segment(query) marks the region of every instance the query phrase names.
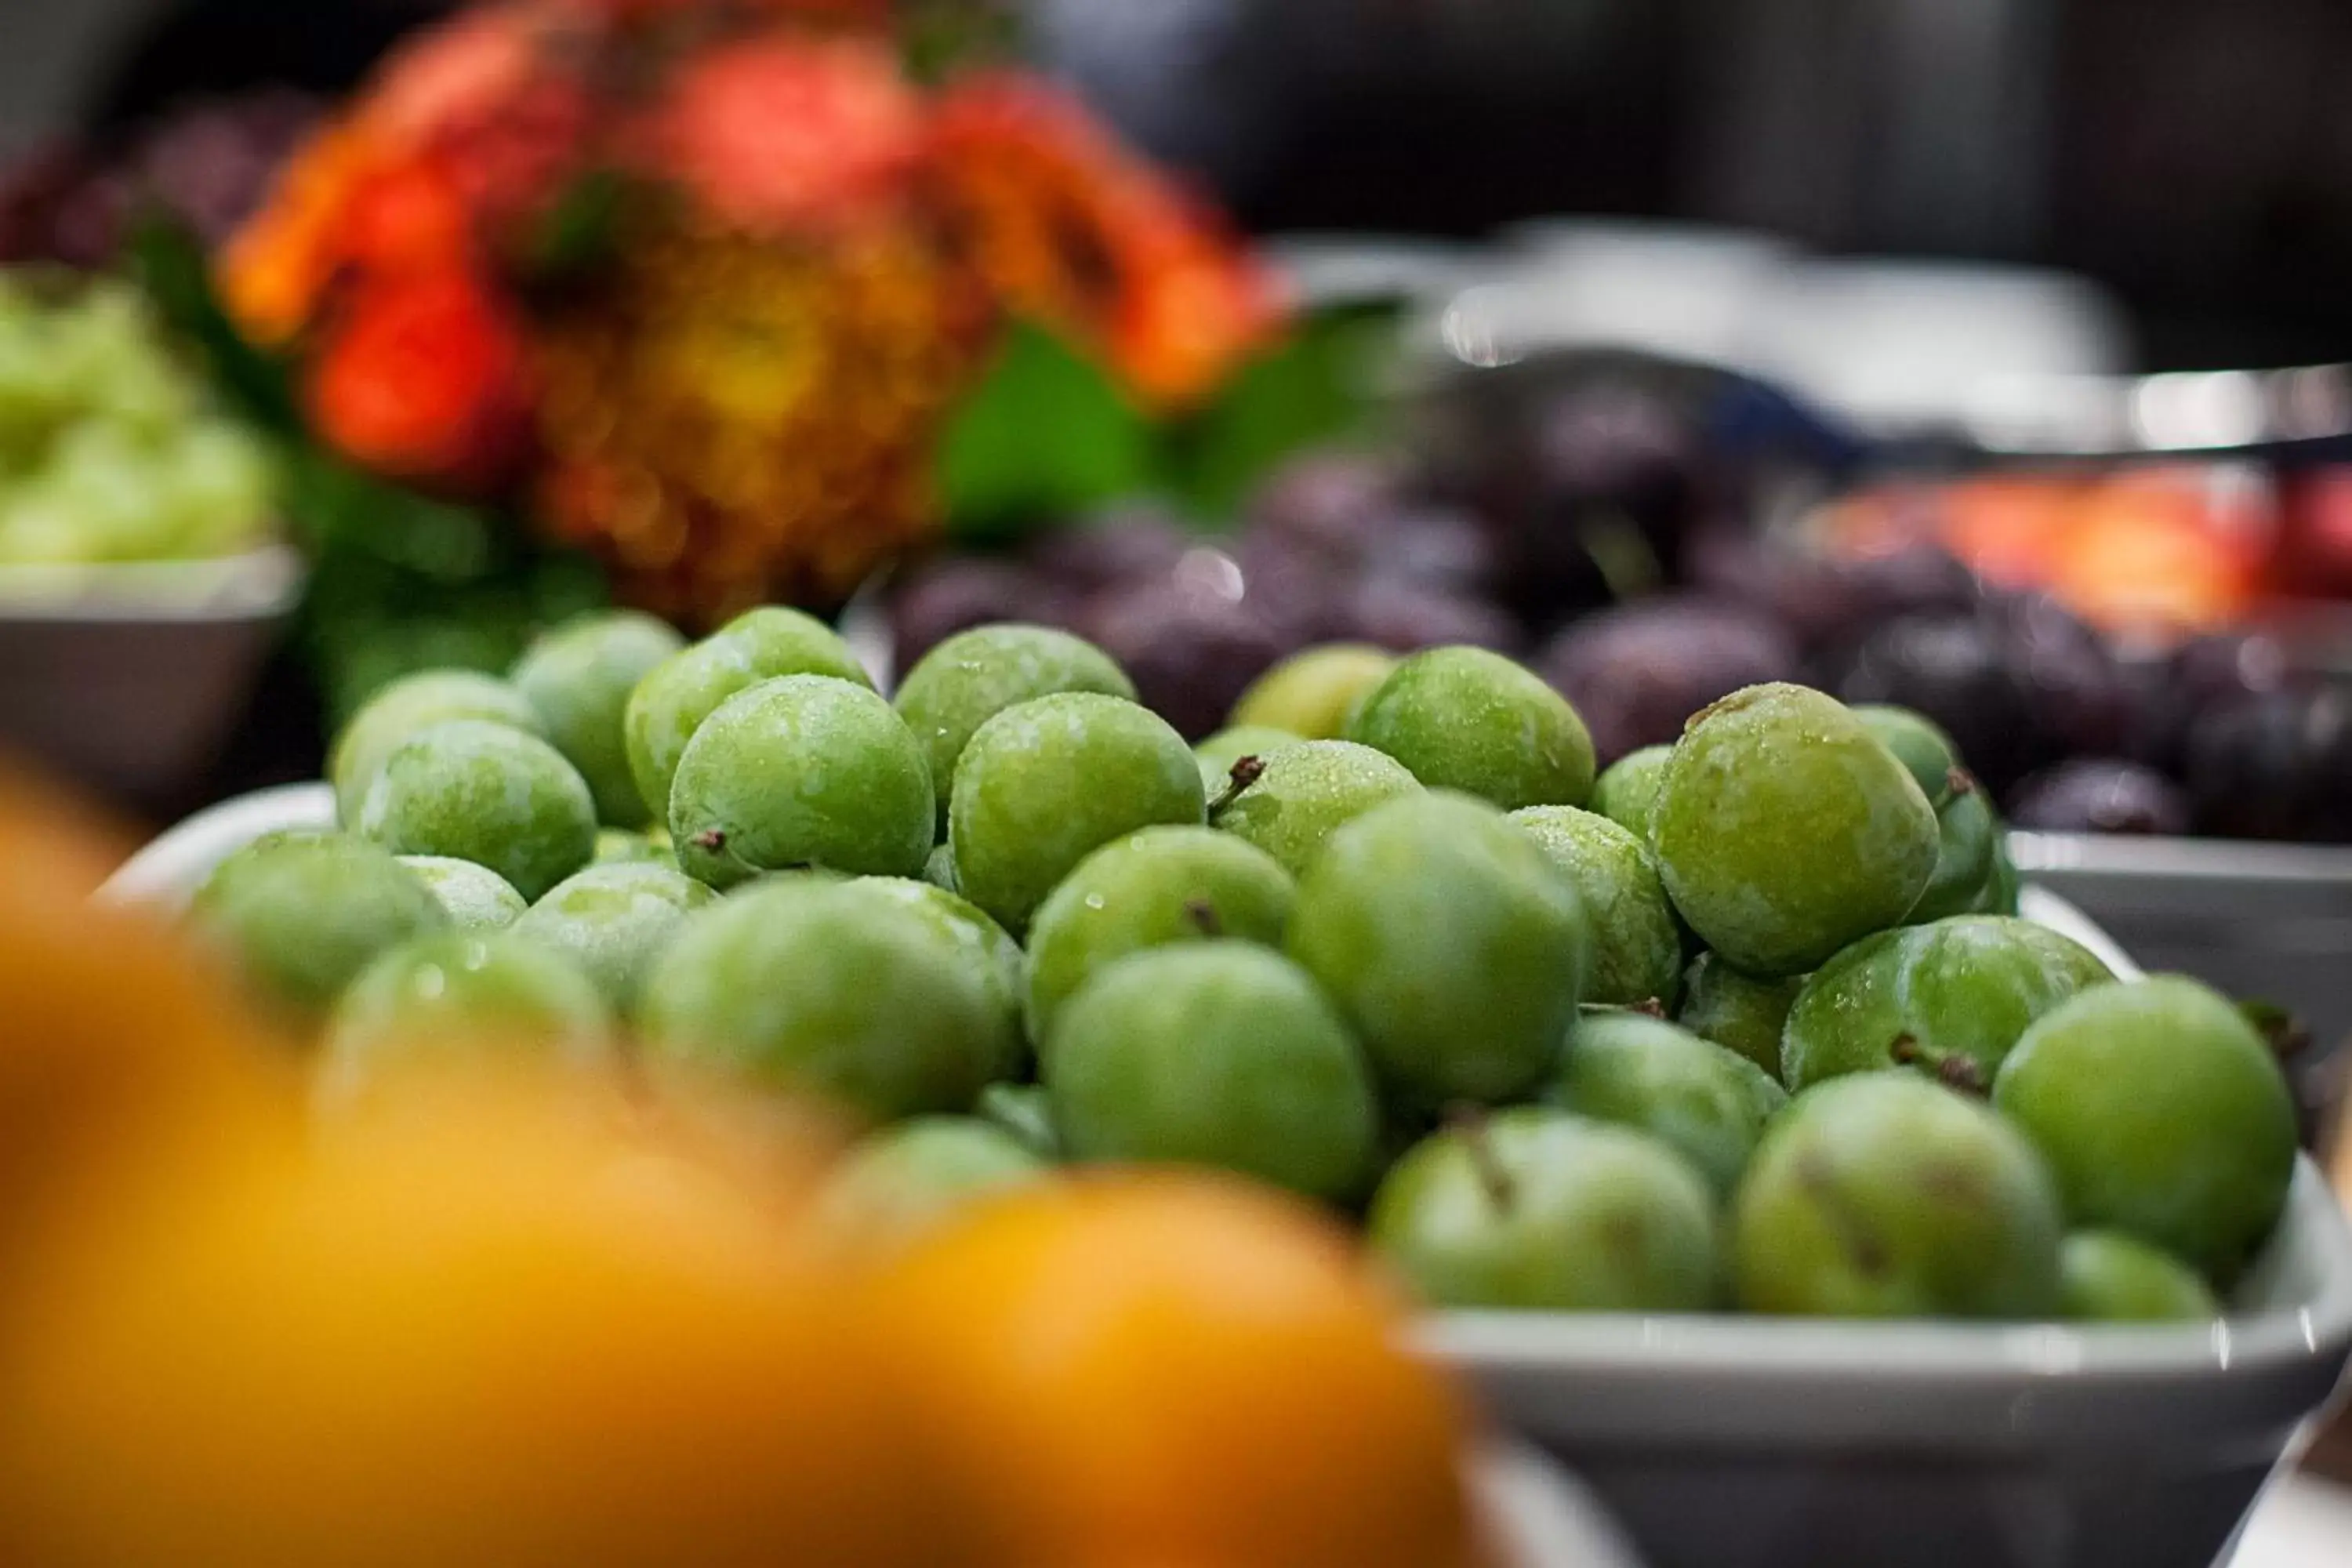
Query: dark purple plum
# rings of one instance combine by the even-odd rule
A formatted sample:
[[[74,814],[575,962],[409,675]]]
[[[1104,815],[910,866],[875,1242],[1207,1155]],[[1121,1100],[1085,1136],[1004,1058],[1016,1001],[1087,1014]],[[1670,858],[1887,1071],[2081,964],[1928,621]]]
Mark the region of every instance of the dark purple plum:
[[[1027,563],[1072,594],[1087,595],[1154,578],[1167,573],[1197,542],[1172,514],[1147,504],[1113,508],[1069,527],[1045,530],[1024,552]]]
[[[2333,687],[2252,694],[2224,703],[2198,717],[2188,740],[2184,773],[2199,831],[2222,837],[2327,842],[2352,840],[2352,693]]]
[[[1603,763],[1645,746],[1673,742],[1691,715],[1721,697],[1748,686],[1796,679],[1801,666],[1797,648],[1782,629],[1769,617],[1738,605],[1693,596],[1673,596],[1622,606],[1587,617],[1559,635],[1538,659],[1537,669],[1570,700],[1582,716]]]
[[[2006,656],[2027,700],[2027,714],[2043,759],[2073,754],[2112,755],[2121,752],[2129,733],[2130,701],[2116,659],[2099,633],[2051,599],[2031,595],[2009,601],[1991,610],[2002,629]]]
[[[2284,648],[2270,635],[2214,635],[2188,642],[2168,656],[2123,662],[2120,669],[2131,704],[2128,754],[2165,772],[2176,773],[2185,765],[2189,735],[2199,715],[2249,696],[2283,689],[2288,684],[2288,659]]]
[[[1502,574],[1496,588],[1504,600],[1533,627],[1549,626],[1578,610],[1675,579],[1686,536],[1709,509],[1716,486],[1704,440],[1680,401],[1646,387],[1611,378],[1557,389],[1508,416],[1509,430],[1487,437],[1493,448],[1475,489],[1495,525]]]
[[[1257,528],[1234,540],[1231,554],[1241,569],[1245,605],[1253,614],[1262,616],[1284,637],[1305,643],[1342,638],[1346,634],[1346,601],[1359,582],[1352,571],[1336,568],[1328,557],[1287,536]]]
[[[1435,647],[1468,645],[1507,653],[1516,650],[1519,641],[1519,625],[1502,608],[1484,599],[1428,590],[1400,582],[1376,579],[1360,584],[1345,600],[1336,638],[1370,643],[1401,654]]]
[[[1328,452],[1306,455],[1285,463],[1260,489],[1246,509],[1253,527],[1276,534],[1324,553],[1352,558],[1360,552],[1356,541],[1367,518],[1398,510],[1404,502],[1403,473],[1395,462],[1368,454]]]
[[[1979,602],[1979,584],[1964,564],[1938,548],[1921,546],[1856,560],[1841,560],[1765,540],[1747,529],[1708,529],[1695,537],[1685,554],[1689,581],[1706,592],[1748,604],[1777,617],[1809,651],[1847,647],[1888,620],[1915,613],[1968,611]]]
[[[1406,583],[1417,587],[1466,595],[1481,595],[1491,591],[1499,578],[1496,552],[1490,532],[1475,518],[1459,510],[1433,506],[1373,514],[1363,533],[1366,548],[1358,567],[1367,576]]]
[[[1240,569],[1220,552],[1202,551],[1197,572],[1191,555],[1173,572],[1155,580],[1111,590],[1087,602],[1079,628],[1122,667],[1134,682],[1140,700],[1192,742],[1217,731],[1241,693],[1273,663],[1299,646],[1244,604]]]
[[[2047,831],[2137,835],[2180,835],[2189,831],[2190,815],[2188,796],[2179,785],[2149,767],[2125,759],[2082,758],[2063,762],[2029,776],[2009,796],[2008,816],[2016,826]]]
[[[2034,765],[2039,749],[2030,730],[2026,694],[2008,659],[1999,627],[1984,616],[1941,614],[1901,616],[1873,632],[1833,669],[1831,685],[1849,703],[1882,703],[1914,709],[1950,734],[1971,772],[2001,793]]]
[[[1066,625],[1071,610],[1068,599],[1046,579],[1018,563],[994,557],[950,555],[914,567],[893,594],[889,605],[897,669],[909,669],[933,647],[959,632],[999,621],[1027,621],[1051,625]]]

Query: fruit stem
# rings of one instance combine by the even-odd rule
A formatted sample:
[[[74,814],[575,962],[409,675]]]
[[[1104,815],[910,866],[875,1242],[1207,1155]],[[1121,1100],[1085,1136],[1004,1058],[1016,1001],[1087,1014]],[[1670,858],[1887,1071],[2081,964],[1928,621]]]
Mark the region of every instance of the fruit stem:
[[[1516,1180],[1501,1162],[1491,1139],[1491,1117],[1485,1107],[1465,1103],[1449,1107],[1444,1119],[1462,1142],[1473,1170],[1496,1209],[1507,1214],[1516,1206],[1517,1193]]]
[[[1889,1056],[1896,1064],[1923,1068],[1948,1089],[1977,1098],[1990,1098],[1990,1085],[1979,1063],[1962,1053],[1935,1058],[1920,1047],[1916,1037],[1906,1033],[1898,1035],[1890,1045]]]
[[[1221,920],[1214,906],[1207,899],[1194,899],[1187,901],[1183,907],[1185,916],[1204,937],[1213,938],[1222,936],[1223,931]]]
[[[1228,808],[1236,799],[1263,775],[1265,765],[1262,758],[1253,754],[1238,758],[1230,769],[1228,787],[1209,805],[1208,814],[1213,817]]]
[[[722,858],[749,877],[759,877],[777,868],[753,865],[730,847],[728,835],[723,829],[712,828],[693,835],[686,841],[691,846],[712,855]]]
[[[1947,777],[1947,786],[1955,797],[1975,793],[1980,785],[1969,772],[1956,765],[1948,770]]]

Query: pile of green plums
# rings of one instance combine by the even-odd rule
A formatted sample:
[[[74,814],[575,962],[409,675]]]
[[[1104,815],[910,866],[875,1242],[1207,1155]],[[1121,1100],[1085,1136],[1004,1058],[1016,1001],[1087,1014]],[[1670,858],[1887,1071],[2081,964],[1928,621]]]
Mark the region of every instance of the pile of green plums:
[[[1517,665],[1483,649],[1315,649],[1274,670],[1236,709],[1234,728],[1190,748],[1096,647],[1037,626],[987,626],[942,642],[887,700],[830,627],[770,607],[692,645],[645,616],[607,612],[554,630],[505,679],[436,671],[387,687],[352,720],[331,761],[342,831],[272,835],[226,860],[197,896],[191,918],[237,958],[255,988],[318,1043],[321,1101],[342,1105],[411,1058],[499,1049],[705,1093],[830,1099],[873,1125],[824,1199],[844,1225],[888,1233],[1070,1163],[1174,1163],[1236,1171],[1346,1210],[1426,1300],[1444,1307],[2129,1321],[2208,1317],[2277,1225],[2296,1156],[2289,1091],[2263,1039],[2229,1002],[2185,978],[2122,983],[2074,941],[2019,918],[2000,825],[1946,736],[1917,716],[1778,684],[1740,690],[1692,717],[1680,741],[1597,768],[1571,705]]]

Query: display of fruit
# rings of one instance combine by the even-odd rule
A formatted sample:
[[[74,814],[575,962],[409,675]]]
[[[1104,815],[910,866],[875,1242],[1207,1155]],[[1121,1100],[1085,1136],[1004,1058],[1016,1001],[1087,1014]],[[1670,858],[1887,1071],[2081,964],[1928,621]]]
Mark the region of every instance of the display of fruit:
[[[1478,1433],[1449,1380],[1409,1347],[1403,1302],[1334,1221],[1306,1203],[1211,1173],[1069,1171],[992,1120],[919,1116],[851,1142],[800,1102],[677,1099],[632,1106],[605,1005],[583,970],[530,932],[436,930],[383,953],[345,994],[314,1058],[310,1117],[295,1079],[302,1044],[247,1012],[228,977],[152,913],[90,905],[82,860],[106,858],[71,820],[0,792],[0,1506],[11,1563],[577,1564],[588,1568],[814,1563],[1014,1568],[1137,1560],[1263,1568],[1503,1568],[1509,1556],[1469,1487]],[[805,884],[914,912],[946,898],[839,881]],[[1325,1019],[1323,1054],[1355,1063],[1343,1026]],[[732,910],[801,890],[790,885],[711,901]],[[1290,994],[1328,1014],[1307,980],[1289,975]],[[313,881],[321,917],[348,889]]]
[[[1995,816],[2049,831],[2179,834],[2352,842],[2341,783],[2352,763],[2352,699],[2326,678],[2295,671],[2277,640],[2263,633],[2213,634],[2171,647],[2115,644],[2053,598],[1986,581],[1937,544],[1895,534],[1864,553],[1834,553],[1811,531],[1750,525],[1766,510],[1744,458],[1661,389],[1603,375],[1600,385],[1453,390],[1418,431],[1412,459],[1346,451],[1313,452],[1276,469],[1223,533],[1133,502],[1070,520],[1002,553],[946,553],[908,567],[884,600],[902,670],[954,631],[995,621],[1041,621],[1096,640],[1129,668],[1142,700],[1197,742],[1224,719],[1327,739],[1371,684],[1379,656],[1460,645],[1520,653],[1581,715],[1600,765],[1675,740],[1688,713],[1748,685],[1801,680],[1858,705],[1901,704],[1948,734]]]
[[[212,558],[251,549],[271,537],[276,491],[272,458],[260,440],[212,407],[199,374],[183,362],[141,293],[123,282],[0,270],[0,565],[70,565]]]
[[[194,916],[262,992],[326,1008],[320,1102],[365,1106],[415,1061],[482,1053],[604,1072],[619,1029],[652,1104],[782,1116],[813,1095],[873,1127],[824,1197],[832,1233],[910,1246],[1008,1187],[1057,1191],[1075,1169],[1139,1165],[1220,1170],[1364,1216],[1367,1240],[1433,1306],[2111,1320],[2184,1310],[2183,1279],[2225,1294],[2282,1214],[2296,1140],[2284,1074],[2251,1023],[2191,981],[2121,983],[2085,948],[2023,920],[1960,742],[1912,710],[1862,707],[1784,681],[1741,689],[1699,709],[1663,755],[1635,755],[1599,781],[1575,706],[1522,668],[1485,648],[1440,648],[1370,667],[1358,650],[1309,651],[1230,715],[1209,764],[1125,688],[1117,660],[1066,633],[999,623],[948,638],[888,703],[860,672],[808,673],[847,657],[822,628],[771,618],[781,673],[759,674],[740,625],[656,663],[572,752],[610,757],[652,711],[679,761],[643,814],[668,819],[681,858],[600,862],[592,793],[527,702],[505,723],[398,693],[354,721],[358,832],[278,836],[223,863]],[[448,873],[426,880],[368,838],[478,859],[534,905],[509,926],[454,914]],[[344,933],[332,973],[287,963],[302,931]],[[1351,695],[1270,700],[1318,668],[1346,668]],[[476,712],[498,710],[497,685],[419,685]],[[1583,808],[1598,787],[1627,822]],[[1346,738],[1297,738],[1276,717]]]

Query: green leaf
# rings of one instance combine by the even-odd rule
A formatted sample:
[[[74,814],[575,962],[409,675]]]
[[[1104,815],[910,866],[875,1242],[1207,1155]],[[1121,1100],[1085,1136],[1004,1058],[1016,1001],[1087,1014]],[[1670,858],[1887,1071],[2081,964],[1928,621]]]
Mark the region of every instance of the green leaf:
[[[902,0],[897,13],[902,60],[909,77],[925,85],[936,85],[961,69],[1012,59],[1019,53],[1023,34],[1020,16],[1007,0]]]
[[[551,284],[590,271],[610,259],[616,247],[622,213],[630,191],[626,180],[616,171],[599,168],[570,180],[524,239],[515,262],[527,281]]]
[[[245,339],[219,302],[201,244],[184,223],[159,209],[146,213],[133,227],[125,247],[131,269],[147,289],[166,322],[194,344],[208,363],[215,383],[238,411],[263,426],[284,433],[299,431],[301,423],[287,364]]]
[[[1395,310],[1387,306],[1358,306],[1327,311],[1304,319],[1276,345],[1242,368],[1215,401],[1170,433],[1171,479],[1180,500],[1203,518],[1227,519],[1275,466],[1304,447],[1360,434],[1370,426],[1383,363],[1394,342]]]
[[[1009,329],[988,372],[959,409],[941,437],[937,474],[950,533],[962,540],[1003,539],[1043,521],[1055,520],[1150,488],[1160,476],[1152,423],[1124,395],[1103,368],[1036,325],[1018,321]]]
[[[436,499],[365,471],[308,441],[289,442],[281,468],[288,516],[315,549],[341,548],[369,556],[436,584],[463,584],[490,575],[512,561],[513,522],[485,508]]]

